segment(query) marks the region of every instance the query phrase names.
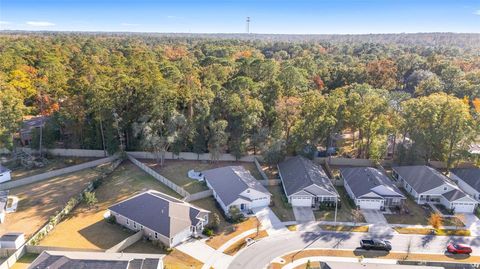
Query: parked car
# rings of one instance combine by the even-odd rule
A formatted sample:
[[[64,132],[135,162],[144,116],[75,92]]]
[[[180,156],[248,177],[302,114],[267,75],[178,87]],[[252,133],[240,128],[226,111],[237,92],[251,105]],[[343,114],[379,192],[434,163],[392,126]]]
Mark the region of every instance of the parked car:
[[[360,241],[360,245],[362,249],[369,250],[378,250],[391,251],[392,247],[390,242],[385,240],[373,239],[365,239]]]
[[[447,249],[448,252],[454,254],[470,254],[472,253],[472,249],[470,246],[463,244],[459,244],[451,242],[451,243],[448,244]]]

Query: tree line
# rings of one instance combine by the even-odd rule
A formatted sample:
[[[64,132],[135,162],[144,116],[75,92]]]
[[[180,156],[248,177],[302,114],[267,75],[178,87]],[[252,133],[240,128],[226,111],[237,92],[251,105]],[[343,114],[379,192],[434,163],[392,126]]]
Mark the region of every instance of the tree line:
[[[49,34],[21,35],[4,33],[0,38],[0,147],[13,147],[15,135],[25,115],[49,115],[50,119],[44,129],[45,145],[50,146],[60,142],[66,147],[105,150],[112,152],[122,149],[152,151],[162,161],[163,153],[187,151],[212,154],[213,160],[226,151],[239,158],[247,154],[263,154],[272,164],[287,154],[303,154],[311,157],[318,149],[334,145],[341,146],[341,154],[353,157],[376,159],[385,158],[389,143],[400,144],[394,155],[399,162],[416,162],[440,159],[451,164],[456,160],[468,158],[466,150],[480,132],[480,50],[469,46],[430,46],[389,43],[343,42],[277,42],[262,40],[171,38],[138,35],[121,35]],[[337,138],[343,134],[350,138],[341,142]]]

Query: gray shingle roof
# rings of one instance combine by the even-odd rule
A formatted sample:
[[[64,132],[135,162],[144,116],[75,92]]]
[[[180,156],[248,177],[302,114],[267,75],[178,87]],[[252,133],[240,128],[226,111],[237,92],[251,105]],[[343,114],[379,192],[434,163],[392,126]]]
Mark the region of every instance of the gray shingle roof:
[[[5,242],[5,241],[9,241],[13,242],[14,241],[19,237],[23,235],[23,233],[7,233],[5,234],[0,237],[0,241]]]
[[[51,251],[43,251],[28,268],[29,269],[100,269],[157,269],[164,255],[143,254],[121,253],[88,252],[73,252]]]
[[[209,211],[198,208],[188,203],[162,193],[151,190],[146,192],[142,193],[110,207],[109,210],[117,213],[133,221],[169,238],[186,229],[193,225],[197,225],[205,215]]]
[[[480,168],[458,168],[456,169],[452,169],[451,172],[461,179],[475,190],[480,191]]]
[[[402,193],[385,174],[374,168],[370,167],[351,167],[347,168],[341,168],[340,171],[346,183],[350,188],[354,195],[358,198],[372,192],[383,197],[405,197]]]
[[[443,194],[442,195],[449,201],[455,201],[462,198],[466,196],[466,194],[464,192],[457,189],[455,189]]]
[[[312,161],[300,156],[295,156],[284,161],[277,165],[278,167],[282,182],[287,195],[289,196],[303,190],[308,192],[316,196],[324,195],[325,196],[339,196],[331,181],[321,166],[314,163]],[[316,186],[310,187],[315,184]]]
[[[422,165],[417,166],[403,166],[393,167],[393,170],[399,175],[419,194],[438,187],[444,184],[448,184],[453,186],[456,188],[455,184],[447,177],[436,170],[428,166]]]
[[[227,207],[229,205],[237,199],[242,192],[250,188],[268,195],[271,195],[267,189],[251,175],[251,173],[242,166],[228,166],[207,170],[202,172],[206,180]],[[241,198],[246,199],[246,196]]]

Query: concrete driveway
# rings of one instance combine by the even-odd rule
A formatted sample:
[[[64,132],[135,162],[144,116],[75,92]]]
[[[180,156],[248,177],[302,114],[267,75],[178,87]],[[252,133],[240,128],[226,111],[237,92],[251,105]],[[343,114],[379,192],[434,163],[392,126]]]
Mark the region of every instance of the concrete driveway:
[[[275,234],[276,233],[280,233],[288,231],[286,228],[272,210],[268,207],[263,207],[265,208],[253,208],[252,210],[257,218],[260,222],[263,230],[264,229],[265,229],[269,235]]]
[[[361,209],[361,211],[367,223],[378,224],[389,224],[380,210],[368,209]]]
[[[476,217],[476,215],[468,213],[465,213],[464,216],[464,221],[466,226],[470,231],[472,236],[476,236],[480,235],[480,219]]]
[[[294,206],[293,209],[293,211],[295,218],[298,223],[302,223],[315,221],[315,219],[312,208],[310,207],[300,207]]]

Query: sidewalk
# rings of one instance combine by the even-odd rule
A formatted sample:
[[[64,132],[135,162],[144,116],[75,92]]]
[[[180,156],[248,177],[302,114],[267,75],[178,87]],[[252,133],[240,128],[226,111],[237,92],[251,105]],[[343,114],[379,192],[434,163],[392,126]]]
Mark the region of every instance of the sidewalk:
[[[265,229],[269,235],[286,232],[288,232],[288,230],[271,209],[267,207],[263,208],[258,208],[252,209],[252,210],[257,218],[261,223],[262,227],[262,229]]]

